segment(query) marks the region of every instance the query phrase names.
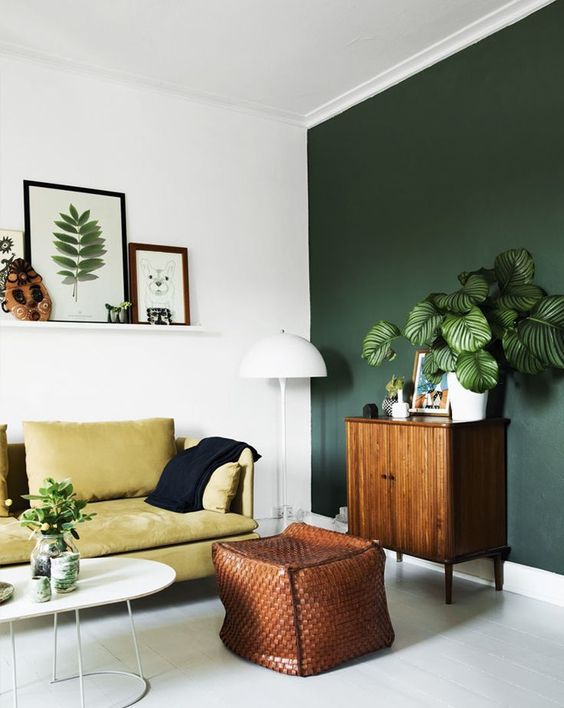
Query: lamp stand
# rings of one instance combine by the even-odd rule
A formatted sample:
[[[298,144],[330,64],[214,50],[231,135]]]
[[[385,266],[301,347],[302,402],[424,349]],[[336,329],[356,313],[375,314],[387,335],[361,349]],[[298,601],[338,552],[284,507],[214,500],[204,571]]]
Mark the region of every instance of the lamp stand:
[[[283,522],[284,530],[288,525],[287,483],[286,439],[286,378],[279,378],[280,392],[280,428],[281,432],[280,449],[280,497],[282,502]]]

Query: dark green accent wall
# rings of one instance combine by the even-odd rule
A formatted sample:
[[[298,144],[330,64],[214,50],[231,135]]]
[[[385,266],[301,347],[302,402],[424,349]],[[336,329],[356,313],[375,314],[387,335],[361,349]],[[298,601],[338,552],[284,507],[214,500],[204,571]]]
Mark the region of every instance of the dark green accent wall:
[[[432,291],[453,291],[458,272],[491,265],[498,251],[520,246],[531,250],[537,262],[537,281],[551,293],[564,293],[564,0],[548,7],[309,131],[310,258],[312,339],[327,358],[329,377],[312,381],[312,415],[313,510],[331,516],[346,502],[344,416],[360,414],[364,403],[375,401],[380,407],[385,383],[393,373],[411,376],[414,348],[401,342],[396,360],[374,370],[360,358],[361,342],[368,328],[380,318],[403,324],[410,307]],[[534,377],[515,375],[507,384],[505,414],[510,418],[508,470],[509,530],[511,560],[564,574],[564,371]]]

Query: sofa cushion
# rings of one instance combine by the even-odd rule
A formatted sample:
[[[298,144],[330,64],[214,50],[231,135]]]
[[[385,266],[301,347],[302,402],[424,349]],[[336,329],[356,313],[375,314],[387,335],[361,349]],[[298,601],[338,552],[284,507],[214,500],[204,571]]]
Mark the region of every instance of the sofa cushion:
[[[207,485],[203,497],[203,508],[209,510],[224,513],[230,510],[231,504],[237,493],[241,471],[241,467],[239,463],[228,463],[220,467],[214,472]],[[201,441],[196,438],[185,438],[184,445],[184,450],[189,449],[197,445]],[[236,466],[236,470],[232,465]]]
[[[85,513],[96,512],[94,519],[77,527],[81,539],[76,542],[82,557],[94,557],[187,543],[201,540],[222,538],[252,532],[258,525],[253,519],[232,513],[220,514],[206,510],[181,514],[171,512],[145,504],[142,498],[128,498],[91,503],[86,506]],[[29,562],[29,556],[35,541],[29,539],[29,531],[20,527],[13,519],[0,519],[0,565]]]
[[[221,513],[226,513],[230,510],[231,503],[236,494],[238,486],[240,474],[240,464],[231,462],[218,467],[213,473],[204,491],[203,498],[203,509]]]
[[[86,423],[54,422],[23,422],[26,453],[26,465],[30,493],[35,495],[46,477],[52,477],[58,481],[70,477],[78,497],[91,501],[146,496],[154,489],[166,464],[176,453],[173,419],[155,418],[147,420]]]
[[[8,458],[8,448],[6,431],[7,427],[5,423],[0,426],[0,517],[6,517],[9,515],[9,511],[4,503],[7,498]]]

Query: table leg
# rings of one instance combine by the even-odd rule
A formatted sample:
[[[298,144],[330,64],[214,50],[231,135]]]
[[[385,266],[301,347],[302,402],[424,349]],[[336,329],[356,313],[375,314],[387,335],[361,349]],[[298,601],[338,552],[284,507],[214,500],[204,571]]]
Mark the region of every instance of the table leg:
[[[80,627],[79,611],[78,608],[75,612],[75,617],[77,640],[78,665],[79,671],[80,696],[81,700],[81,708],[85,708],[84,687],[83,666]]]
[[[449,605],[452,604],[452,593],[453,571],[453,564],[447,563],[445,566],[445,603]]]
[[[494,566],[495,584],[495,588],[497,592],[503,590],[503,559],[501,554],[494,556]]]
[[[136,635],[135,628],[131,606],[130,600],[126,600],[129,615],[131,630],[135,651],[138,669],[139,677],[143,679],[143,672],[139,650]]]
[[[12,659],[12,673],[13,695],[13,704],[14,708],[17,708],[18,704],[17,685],[16,655],[15,646],[15,635],[14,631],[13,622],[9,622],[10,634],[11,647]]]
[[[58,614],[54,612],[53,619],[53,651],[52,674],[52,682],[57,682],[57,643],[58,621]]]

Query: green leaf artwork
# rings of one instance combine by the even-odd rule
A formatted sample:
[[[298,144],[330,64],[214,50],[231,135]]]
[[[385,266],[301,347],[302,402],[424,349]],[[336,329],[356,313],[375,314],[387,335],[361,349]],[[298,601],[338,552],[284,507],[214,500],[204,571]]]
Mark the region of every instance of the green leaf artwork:
[[[52,233],[55,238],[53,243],[59,254],[50,257],[57,264],[63,268],[56,273],[61,276],[63,284],[72,285],[72,297],[78,302],[78,287],[80,283],[96,280],[99,276],[94,272],[106,264],[102,256],[106,255],[105,240],[102,236],[102,231],[97,220],[90,220],[90,209],[80,214],[74,205],[70,204],[67,214],[60,213],[61,220],[54,221],[57,230]]]

